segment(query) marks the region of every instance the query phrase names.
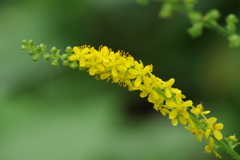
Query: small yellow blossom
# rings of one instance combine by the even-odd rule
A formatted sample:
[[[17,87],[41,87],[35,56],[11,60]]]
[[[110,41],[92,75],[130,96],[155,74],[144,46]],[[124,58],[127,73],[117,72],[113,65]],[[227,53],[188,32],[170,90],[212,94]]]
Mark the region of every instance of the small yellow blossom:
[[[183,103],[182,98],[180,94],[177,94],[176,97],[176,102],[172,100],[166,100],[166,104],[167,108],[171,109],[172,110],[170,114],[169,113],[169,118],[172,119],[172,123],[175,127],[178,123],[178,119],[182,124],[186,124],[188,122],[186,121],[189,117],[189,114],[186,109],[187,109],[187,108],[192,106],[192,101],[190,100],[184,102]]]
[[[165,94],[167,98],[171,98],[172,96],[171,89],[173,88],[171,88],[175,81],[174,77],[173,79],[172,77],[171,79],[166,82],[165,81],[164,87],[166,88],[165,93]]]
[[[236,140],[236,136],[234,135],[232,135],[228,137],[231,138],[229,139]]]
[[[214,133],[212,134],[214,135],[216,139],[220,140],[224,137],[223,136],[222,134],[219,130],[223,129],[224,125],[222,123],[218,123],[216,124],[214,123],[218,120],[216,119],[218,118],[212,117],[207,120],[207,121],[209,125],[209,129],[207,129],[205,133],[207,139],[209,137],[210,133]]]
[[[202,140],[202,138],[205,132],[204,131],[200,129],[192,128],[185,126],[184,128],[191,131],[193,135],[194,134],[196,136],[197,140],[201,142]]]
[[[152,65],[148,65],[144,67],[142,62],[140,60],[140,63],[136,61],[135,60],[134,67],[133,69],[129,69],[129,76],[128,74],[129,78],[131,76],[132,78],[136,78],[134,82],[134,86],[138,87],[143,81],[143,78],[148,75],[148,74],[152,72]]]
[[[199,104],[195,107],[197,108],[193,107],[191,110],[191,112],[197,116],[201,115],[205,117],[204,114],[207,114],[211,112],[209,111],[203,111],[204,109],[202,105],[203,104]]]
[[[205,152],[207,153],[214,152],[215,156],[221,158],[222,158],[220,154],[217,153],[215,148],[217,148],[214,143],[214,140],[211,136],[207,146],[205,146]]]
[[[143,84],[139,86],[139,90],[143,91],[140,93],[140,97],[143,97],[141,98],[148,96],[148,100],[149,102],[153,102],[159,99],[159,94],[152,88],[156,87],[160,86],[160,85],[155,78],[155,76],[151,76],[151,78],[146,76],[144,77],[143,78],[143,82],[144,82]]]

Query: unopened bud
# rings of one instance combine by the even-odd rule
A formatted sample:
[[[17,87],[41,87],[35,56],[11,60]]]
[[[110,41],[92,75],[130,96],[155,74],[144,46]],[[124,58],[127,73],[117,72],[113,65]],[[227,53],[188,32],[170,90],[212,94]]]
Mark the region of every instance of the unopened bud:
[[[51,63],[52,66],[54,67],[58,66],[58,59],[54,59]]]
[[[35,55],[32,57],[33,62],[34,61],[37,61],[39,58],[39,54]]]
[[[51,55],[47,53],[48,54],[46,54],[42,57],[46,60],[50,60],[51,59]]]
[[[66,67],[69,65],[69,61],[68,60],[64,60],[63,62],[62,60],[62,65]]]
[[[21,48],[23,50],[27,50],[28,47],[26,45],[22,45]]]
[[[70,66],[73,70],[74,69],[78,67],[78,65],[76,61],[75,61],[71,63]]]
[[[68,53],[72,53],[73,51],[72,47],[68,46],[65,51]]]

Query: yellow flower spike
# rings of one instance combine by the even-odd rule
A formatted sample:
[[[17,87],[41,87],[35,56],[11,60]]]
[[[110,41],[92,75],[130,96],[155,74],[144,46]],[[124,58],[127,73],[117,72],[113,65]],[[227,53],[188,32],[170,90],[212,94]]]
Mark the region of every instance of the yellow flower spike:
[[[185,101],[181,100],[186,97],[183,95],[181,90],[172,87],[175,81],[173,78],[165,82],[152,74],[152,65],[144,66],[142,62],[135,61],[133,57],[127,53],[120,51],[114,52],[106,46],[101,46],[97,51],[95,48],[86,45],[73,48],[69,47],[65,50],[67,53],[60,56],[56,48],[51,48],[52,55],[45,52],[45,46],[43,45],[37,46],[37,51],[34,51],[33,42],[31,41],[27,42],[23,41],[22,49],[29,50],[31,54],[37,53],[38,54],[33,56],[43,55],[45,60],[49,60],[50,58],[54,58],[54,61],[62,58],[64,67],[68,65],[68,59],[71,61],[78,61],[70,64],[70,68],[76,68],[78,62],[80,67],[86,68],[90,75],[95,75],[95,79],[105,79],[124,87],[128,87],[129,91],[137,90],[141,90],[140,97],[148,97],[148,101],[154,104],[153,107],[156,110],[161,112],[164,116],[168,114],[173,126],[177,126],[179,122],[185,125],[188,123],[184,128],[191,131],[200,142],[205,134],[208,144],[205,148],[205,152],[213,152],[218,157],[222,158],[216,151],[217,147],[222,147],[237,159],[240,159],[236,152],[233,150],[239,143],[238,143],[235,135],[226,138],[228,145],[224,145],[224,142],[220,141],[224,137],[220,131],[225,126],[221,123],[215,124],[218,119],[214,117],[207,119],[204,115],[209,113],[211,111],[204,111],[202,104],[197,105],[196,107],[192,106],[192,100]],[[194,114],[190,116],[188,111],[188,107],[192,107],[191,113]],[[214,144],[214,140],[216,140],[217,144]],[[76,54],[71,55],[72,51]]]

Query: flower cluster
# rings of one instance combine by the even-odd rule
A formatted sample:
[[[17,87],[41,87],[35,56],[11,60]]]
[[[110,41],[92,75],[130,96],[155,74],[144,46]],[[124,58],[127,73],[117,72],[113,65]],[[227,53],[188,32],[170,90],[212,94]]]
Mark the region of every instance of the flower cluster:
[[[132,91],[137,90],[141,91],[140,93],[140,97],[147,97],[148,101],[153,104],[154,109],[161,112],[164,116],[168,115],[169,119],[171,119],[173,126],[176,126],[179,122],[183,124],[187,130],[190,130],[196,137],[201,142],[203,135],[209,144],[205,148],[205,153],[214,152],[217,157],[222,157],[215,151],[218,147],[214,142],[213,137],[220,141],[223,138],[222,133],[219,131],[224,128],[222,123],[217,123],[216,125],[217,118],[213,117],[208,119],[204,116],[211,111],[204,111],[202,104],[200,104],[195,107],[194,108],[192,100],[183,101],[186,97],[182,94],[181,90],[172,87],[175,81],[173,78],[166,82],[152,74],[153,66],[151,65],[144,66],[142,62],[134,60],[132,56],[127,53],[120,51],[115,52],[105,46],[101,46],[97,51],[94,47],[84,45],[86,46],[75,47],[73,48],[74,54],[68,58],[71,61],[79,61],[79,66],[87,69],[90,75],[94,76],[98,79],[111,81],[125,87],[128,87],[128,90]]]
[[[203,105],[201,104],[194,106],[192,100],[183,100],[187,97],[182,94],[181,90],[172,87],[175,81],[172,77],[169,81],[164,81],[152,74],[153,66],[151,65],[144,66],[141,61],[136,61],[130,54],[120,51],[115,52],[105,46],[100,46],[98,50],[93,47],[85,45],[83,46],[71,48],[72,47],[66,47],[65,54],[59,55],[60,51],[55,47],[51,48],[51,53],[46,53],[46,46],[42,44],[35,47],[33,41],[29,40],[30,41],[23,40],[23,44],[21,48],[24,50],[28,50],[34,61],[37,61],[42,54],[45,61],[52,60],[52,66],[58,66],[58,61],[62,60],[63,66],[69,66],[73,69],[80,67],[80,70],[85,69],[93,76],[97,79],[110,81],[124,87],[127,87],[129,91],[139,90],[142,98],[147,97],[148,101],[153,104],[153,108],[158,111],[164,116],[168,116],[173,126],[177,126],[179,122],[185,126],[183,127],[195,135],[198,141],[202,141],[203,137],[207,140],[207,146],[205,146],[205,152],[208,153],[213,152],[217,157],[222,158],[217,152],[217,148],[221,147],[223,148],[236,158],[240,160],[240,156],[233,150],[238,144],[239,146],[238,140],[235,135],[225,138],[227,145],[222,142],[223,136],[220,130],[224,127],[222,123],[216,123],[217,119],[216,117],[206,118],[206,114],[210,113],[210,111],[204,111]]]

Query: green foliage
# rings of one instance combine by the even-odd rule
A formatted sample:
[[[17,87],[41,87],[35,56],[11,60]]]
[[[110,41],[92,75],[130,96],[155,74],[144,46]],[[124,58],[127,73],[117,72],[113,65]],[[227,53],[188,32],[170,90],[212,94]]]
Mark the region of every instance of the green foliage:
[[[195,38],[200,36],[204,27],[209,28],[218,32],[226,37],[229,42],[229,47],[234,48],[240,47],[240,38],[238,34],[236,32],[236,23],[238,22],[238,18],[233,14],[229,14],[226,19],[226,27],[219,25],[217,21],[220,16],[220,12],[216,9],[211,10],[204,15],[206,16],[202,16],[202,13],[194,10],[195,5],[197,4],[197,0],[158,0],[156,1],[163,2],[163,4],[160,11],[159,12],[159,16],[163,18],[167,18],[171,16],[175,10],[176,11],[186,14],[192,26],[187,30],[190,35]]]

